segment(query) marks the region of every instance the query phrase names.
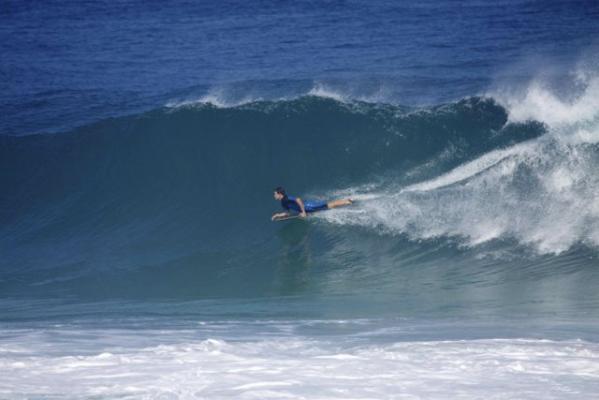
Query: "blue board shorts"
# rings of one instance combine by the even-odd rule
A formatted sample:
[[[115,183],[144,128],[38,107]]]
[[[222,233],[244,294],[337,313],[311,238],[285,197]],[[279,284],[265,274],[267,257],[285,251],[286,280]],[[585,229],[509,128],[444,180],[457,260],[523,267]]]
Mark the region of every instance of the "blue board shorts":
[[[308,200],[304,202],[305,211],[308,213],[329,209],[326,201],[317,201]]]

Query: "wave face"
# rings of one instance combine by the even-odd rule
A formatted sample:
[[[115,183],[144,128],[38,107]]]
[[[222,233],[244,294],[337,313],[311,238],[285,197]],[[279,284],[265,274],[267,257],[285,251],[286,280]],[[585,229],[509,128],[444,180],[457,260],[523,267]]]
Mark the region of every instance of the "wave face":
[[[548,290],[509,299],[488,287],[536,282],[543,275],[545,285],[577,284],[577,297],[592,293],[599,240],[599,180],[595,173],[599,164],[597,115],[550,123],[523,115],[529,97],[520,99],[519,106],[489,97],[476,97],[424,109],[361,102],[343,103],[331,98],[309,96],[287,101],[258,102],[226,108],[205,104],[160,109],[139,115],[110,119],[63,134],[0,137],[0,185],[7,189],[0,200],[1,291],[9,297],[61,296],[92,299],[129,298],[188,298],[308,295],[400,296],[406,309],[423,307],[423,286],[457,293],[467,288],[483,303],[510,304],[533,303]],[[270,214],[280,206],[272,199],[272,188],[284,184],[291,193],[309,198],[352,196],[359,201],[353,207],[319,214],[304,223],[270,223]],[[441,297],[425,300],[430,310],[470,306],[471,300]],[[545,305],[572,310],[578,302],[561,298]],[[594,305],[597,295],[586,297]]]

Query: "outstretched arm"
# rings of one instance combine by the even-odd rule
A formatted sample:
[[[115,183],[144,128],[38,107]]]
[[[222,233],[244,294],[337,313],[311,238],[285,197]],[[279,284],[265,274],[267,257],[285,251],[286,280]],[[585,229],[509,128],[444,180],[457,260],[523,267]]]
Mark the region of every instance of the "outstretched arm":
[[[283,213],[275,213],[271,218],[272,221],[274,221],[280,218],[282,218],[290,216],[290,213],[286,212],[281,212]]]
[[[302,217],[306,217],[307,215],[306,213],[304,204],[301,198],[297,197],[299,198],[296,198],[296,202],[298,205],[301,211],[299,215]]]

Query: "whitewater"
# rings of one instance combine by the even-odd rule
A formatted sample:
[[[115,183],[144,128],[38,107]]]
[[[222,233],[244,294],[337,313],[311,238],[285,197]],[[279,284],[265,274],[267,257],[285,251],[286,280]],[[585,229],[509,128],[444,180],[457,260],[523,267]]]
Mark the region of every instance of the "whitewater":
[[[560,341],[525,339],[500,339],[425,341],[409,341],[379,344],[360,344],[360,338],[335,337],[324,339],[285,337],[256,341],[227,341],[220,339],[197,339],[203,330],[145,331],[143,341],[129,331],[73,331],[62,329],[58,332],[52,329],[46,332],[22,333],[33,346],[28,348],[6,342],[1,352],[11,354],[11,360],[2,359],[3,376],[0,380],[0,394],[9,397],[15,386],[28,397],[63,397],[65,386],[78,395],[72,397],[131,398],[210,398],[218,399],[293,398],[343,399],[354,398],[419,398],[444,399],[448,397],[505,399],[522,398],[576,399],[599,390],[599,377],[596,366],[599,358],[598,344],[581,341]],[[81,350],[76,354],[63,349],[49,353],[36,348],[40,342],[53,344],[66,338]],[[106,335],[132,343],[124,348],[107,339]],[[322,323],[344,326],[352,323],[345,321],[327,321]],[[89,349],[90,338],[103,347]],[[489,387],[506,388],[489,395]],[[178,341],[165,340],[164,336],[176,336]]]

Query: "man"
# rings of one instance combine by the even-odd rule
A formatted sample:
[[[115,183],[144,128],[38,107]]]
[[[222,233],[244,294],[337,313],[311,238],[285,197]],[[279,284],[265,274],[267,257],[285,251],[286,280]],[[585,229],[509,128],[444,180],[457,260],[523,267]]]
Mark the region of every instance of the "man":
[[[274,192],[274,196],[275,200],[280,201],[283,208],[288,211],[280,213],[276,213],[270,218],[274,221],[281,218],[285,218],[291,216],[290,210],[297,212],[301,218],[306,217],[308,213],[329,209],[352,204],[354,202],[350,199],[346,199],[334,200],[329,202],[323,201],[314,201],[308,200],[304,201],[300,198],[287,195],[283,187],[277,187]]]

